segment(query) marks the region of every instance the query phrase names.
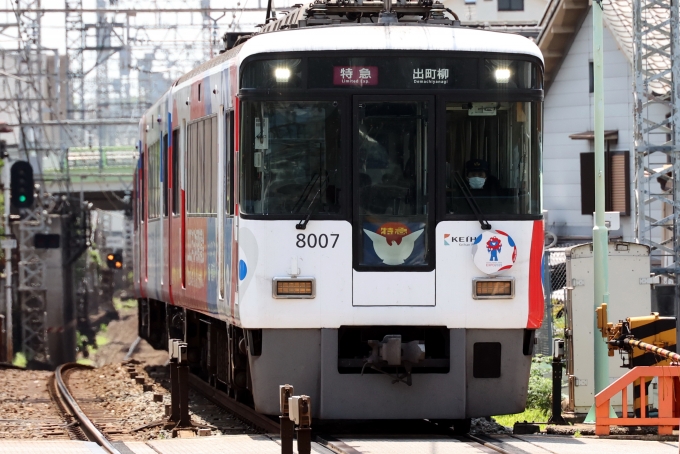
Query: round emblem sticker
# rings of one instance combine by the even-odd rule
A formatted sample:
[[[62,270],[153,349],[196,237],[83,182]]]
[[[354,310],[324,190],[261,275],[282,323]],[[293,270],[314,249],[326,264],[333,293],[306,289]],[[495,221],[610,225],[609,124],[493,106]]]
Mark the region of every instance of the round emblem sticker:
[[[476,266],[483,272],[487,274],[494,274],[511,268],[516,260],[517,250],[515,243],[511,237],[506,233],[499,230],[493,231],[485,231],[475,238],[472,248],[473,260]]]

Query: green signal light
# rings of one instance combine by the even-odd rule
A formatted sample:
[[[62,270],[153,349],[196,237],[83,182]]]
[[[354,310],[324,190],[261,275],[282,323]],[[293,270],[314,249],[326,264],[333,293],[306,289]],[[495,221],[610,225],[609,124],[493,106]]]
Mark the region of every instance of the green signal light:
[[[20,195],[18,199],[19,199],[20,202],[25,202],[27,198],[26,197],[25,195]]]

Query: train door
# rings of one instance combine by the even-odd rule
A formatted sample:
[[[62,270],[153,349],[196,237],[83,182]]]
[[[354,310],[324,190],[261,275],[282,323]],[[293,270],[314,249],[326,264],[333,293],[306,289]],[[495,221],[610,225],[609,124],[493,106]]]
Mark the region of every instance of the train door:
[[[429,96],[356,96],[353,103],[353,275],[353,305],[358,306],[435,306],[434,233],[434,98]]]
[[[223,195],[223,230],[220,234],[220,238],[221,242],[219,246],[220,255],[219,266],[219,284],[220,294],[223,299],[230,302],[230,294],[231,290],[230,281],[230,277],[232,261],[232,249],[234,234],[233,202],[232,193],[233,184],[234,116],[233,112],[226,111],[223,116],[224,118],[224,127],[223,131],[224,143],[224,155],[222,172],[224,176],[221,180],[223,185],[221,189]]]

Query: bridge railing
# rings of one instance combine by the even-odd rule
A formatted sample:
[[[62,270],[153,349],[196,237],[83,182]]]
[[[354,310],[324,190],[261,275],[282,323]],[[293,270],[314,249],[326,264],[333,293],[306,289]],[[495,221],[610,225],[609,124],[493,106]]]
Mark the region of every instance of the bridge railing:
[[[596,435],[610,435],[610,425],[625,426],[658,426],[658,435],[670,435],[674,426],[678,426],[680,419],[680,366],[638,366],[629,371],[595,396],[596,416]],[[647,412],[647,400],[645,382],[657,377],[658,383],[658,417],[648,417]],[[628,408],[628,386],[635,383],[639,379],[640,394],[640,416],[629,417]],[[621,392],[622,412],[622,418],[610,418],[610,400]]]
[[[80,150],[76,151],[70,150],[66,156],[65,163],[70,169],[89,168],[98,168],[103,169],[109,167],[134,167],[138,158],[138,154],[136,150],[98,150]]]

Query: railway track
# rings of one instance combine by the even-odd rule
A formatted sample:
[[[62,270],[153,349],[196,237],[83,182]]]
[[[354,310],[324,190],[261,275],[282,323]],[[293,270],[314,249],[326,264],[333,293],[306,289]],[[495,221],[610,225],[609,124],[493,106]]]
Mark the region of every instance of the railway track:
[[[230,412],[243,421],[266,433],[273,434],[280,434],[280,424],[266,416],[258,413],[253,409],[236,401],[227,394],[211,386],[196,375],[190,374],[190,384],[193,389],[217,405]],[[442,429],[428,421],[417,421],[415,432],[424,435],[442,434],[464,443],[473,445],[483,452],[506,454],[513,454],[492,441],[483,439],[476,435],[468,434],[463,436],[455,435],[450,430]],[[357,450],[346,445],[332,436],[321,434],[315,434],[316,441],[331,450],[339,454],[360,454]],[[332,428],[322,428],[322,432],[332,432]],[[381,432],[381,428],[377,428],[376,432]]]
[[[231,413],[238,418],[265,433],[278,434],[280,431],[280,424],[264,415],[258,413],[253,409],[231,398],[228,394],[213,387],[195,375],[189,374],[189,381],[192,388],[212,402]]]
[[[7,439],[65,440],[77,438],[77,431],[70,425],[71,421],[63,415],[53,398],[53,377],[50,372],[29,370],[1,362],[0,367],[0,421],[0,438]]]
[[[52,385],[54,398],[62,409],[65,422],[61,422],[63,438],[87,440],[95,442],[107,452],[112,454],[120,452],[113,443],[120,441],[127,441],[134,429],[122,419],[108,412],[102,404],[102,399],[98,397],[89,382],[92,378],[92,367],[69,363],[58,367],[54,374]],[[227,394],[213,387],[195,375],[189,374],[189,382],[192,390],[222,409],[230,413],[250,427],[234,424],[234,433],[252,433],[252,427],[264,433],[279,434],[280,428],[278,421],[258,413],[251,408],[238,402]],[[510,454],[491,439],[484,439],[474,435],[456,436],[428,421],[412,421],[403,427],[409,427],[412,422],[412,430],[397,431],[393,432],[395,439],[401,438],[400,434],[409,433],[416,437],[426,439],[430,436],[449,437],[477,448],[480,452]],[[359,454],[359,451],[343,443],[338,439],[352,438],[350,434],[345,435],[337,434],[338,438],[322,435],[326,433],[334,433],[333,426],[328,426],[316,431],[316,441],[339,454]],[[382,427],[368,423],[363,431],[364,436],[374,433],[381,433]],[[344,432],[355,432],[350,428],[345,428]]]
[[[120,451],[112,443],[110,437],[125,432],[109,417],[104,415],[102,410],[96,405],[92,405],[97,401],[96,397],[84,391],[80,385],[78,378],[72,376],[75,371],[93,368],[75,363],[68,363],[57,367],[54,374],[54,380],[58,398],[66,413],[72,417],[77,423],[87,440],[95,442],[110,454],[120,454]],[[91,415],[95,420],[90,419]]]
[[[360,440],[371,443],[371,446],[364,449],[360,444],[357,448],[356,438],[350,435],[346,435],[340,438],[324,435],[317,435],[314,437],[316,442],[324,446],[331,451],[337,454],[362,454],[374,451],[376,447],[383,443],[387,444],[396,442],[401,444],[401,453],[409,445],[402,445],[410,441],[420,445],[418,449],[422,449],[422,441],[444,441],[448,438],[453,439],[476,449],[479,453],[498,454],[515,454],[490,441],[485,440],[475,435],[455,436],[445,436],[432,434],[428,435],[423,434],[421,435],[409,435],[375,436],[375,438],[365,435],[357,437]],[[446,446],[452,446],[448,443],[443,443],[442,448]],[[383,447],[381,452],[385,452]],[[452,452],[448,450],[444,452]],[[456,444],[453,446],[460,446]]]

